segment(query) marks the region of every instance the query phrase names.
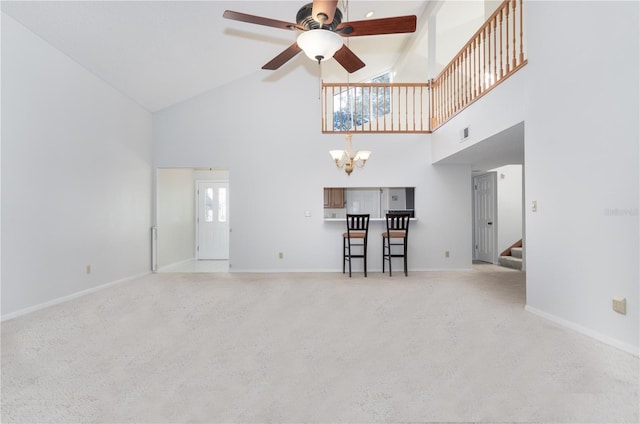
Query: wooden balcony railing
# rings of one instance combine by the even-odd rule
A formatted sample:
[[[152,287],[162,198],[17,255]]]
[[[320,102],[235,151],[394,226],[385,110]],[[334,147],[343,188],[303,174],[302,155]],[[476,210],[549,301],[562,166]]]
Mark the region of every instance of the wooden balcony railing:
[[[429,132],[429,83],[360,83],[356,84],[336,83],[322,83],[322,129],[323,133],[343,132],[394,133],[414,133]]]
[[[431,121],[430,130],[435,130],[463,109],[481,97],[494,87],[526,64],[523,41],[523,0],[505,0],[453,59],[432,82],[431,91],[432,100]]]
[[[356,132],[379,133],[428,133],[432,132],[514,73],[526,64],[523,27],[523,0],[505,0],[436,78],[427,83],[322,83],[322,133]]]

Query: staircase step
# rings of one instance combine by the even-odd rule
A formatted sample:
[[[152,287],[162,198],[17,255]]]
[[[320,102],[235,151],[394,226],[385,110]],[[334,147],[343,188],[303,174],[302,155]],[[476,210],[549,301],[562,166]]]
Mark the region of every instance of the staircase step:
[[[520,270],[522,269],[522,260],[523,259],[512,256],[500,256],[499,259],[499,264],[502,266]]]
[[[511,249],[511,256],[515,257],[516,258],[522,258],[522,247],[514,247],[512,248]]]

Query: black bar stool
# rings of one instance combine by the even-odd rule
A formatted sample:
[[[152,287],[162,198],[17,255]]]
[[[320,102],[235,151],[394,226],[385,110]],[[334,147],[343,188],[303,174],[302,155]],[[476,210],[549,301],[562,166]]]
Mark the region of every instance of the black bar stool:
[[[351,263],[353,258],[364,258],[364,276],[367,277],[367,250],[368,230],[370,214],[347,214],[346,218],[347,230],[343,235],[343,273],[345,273],[345,265],[348,260],[349,264],[349,275],[351,278],[352,272],[352,265]],[[361,249],[360,253],[356,253],[351,250],[354,248]]]
[[[391,259],[401,257],[404,259],[404,268],[405,276],[408,276],[407,254],[408,240],[409,225],[411,214],[407,213],[386,213],[386,225],[387,231],[382,233],[383,241],[383,274],[385,271],[385,261],[389,261],[389,274],[392,275],[392,263]],[[402,253],[398,252],[399,249],[393,249],[394,246],[402,246]]]

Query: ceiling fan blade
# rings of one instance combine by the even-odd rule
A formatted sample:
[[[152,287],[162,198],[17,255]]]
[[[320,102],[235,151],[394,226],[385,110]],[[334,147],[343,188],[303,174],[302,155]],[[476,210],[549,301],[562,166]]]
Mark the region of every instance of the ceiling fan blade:
[[[262,69],[269,70],[276,70],[303,50],[298,46],[297,42],[294,43],[262,67]]]
[[[408,33],[415,32],[416,28],[417,18],[414,14],[405,16],[348,22],[343,22],[336,27],[336,32],[345,37],[402,33]]]
[[[364,67],[365,63],[351,50],[344,44],[334,55],[334,59],[339,63],[350,73],[352,73]]]
[[[330,24],[333,20],[338,1],[339,0],[314,0],[312,8],[312,16],[314,19],[322,24]]]
[[[304,30],[304,28],[297,24],[258,16],[256,16],[234,11],[226,10],[223,14],[224,18],[243,22],[290,30],[301,29],[299,30]]]

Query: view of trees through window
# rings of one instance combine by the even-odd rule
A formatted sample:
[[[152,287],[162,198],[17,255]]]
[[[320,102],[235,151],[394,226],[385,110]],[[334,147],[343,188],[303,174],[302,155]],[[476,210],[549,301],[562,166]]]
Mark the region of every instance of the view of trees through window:
[[[339,131],[347,131],[355,127],[363,125],[371,121],[390,113],[391,109],[390,94],[391,96],[390,88],[382,87],[349,87],[349,90],[344,90],[334,96],[334,130]],[[386,73],[369,81],[370,83],[390,83],[390,73]]]

